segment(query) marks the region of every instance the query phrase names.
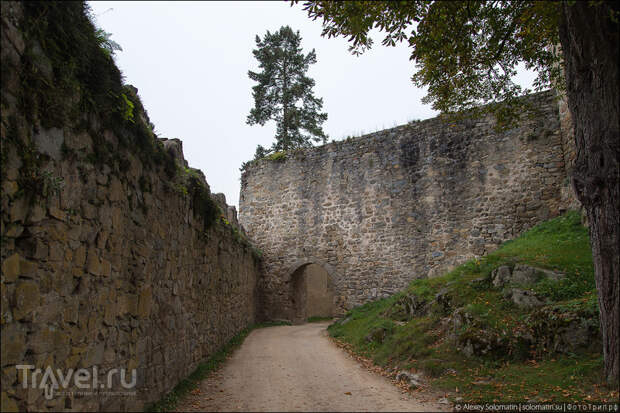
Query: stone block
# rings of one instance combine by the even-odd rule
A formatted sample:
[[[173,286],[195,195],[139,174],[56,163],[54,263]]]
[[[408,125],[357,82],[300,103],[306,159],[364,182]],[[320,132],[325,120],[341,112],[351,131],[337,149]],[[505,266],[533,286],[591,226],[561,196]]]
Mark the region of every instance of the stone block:
[[[16,238],[20,236],[23,232],[25,228],[21,225],[14,223],[8,225],[8,228],[5,234],[5,237],[12,238]]]
[[[89,347],[85,354],[84,354],[80,363],[82,367],[87,368],[94,366],[99,366],[103,363],[103,359],[105,346],[103,342],[99,342]]]
[[[3,412],[18,412],[19,410],[18,406],[14,398],[9,397],[7,392],[2,392],[0,396],[0,410]]]
[[[100,260],[96,249],[91,247],[88,252],[87,265],[87,271],[92,274],[97,276],[102,275],[103,271],[102,265]]]
[[[56,207],[49,207],[48,211],[49,215],[61,221],[66,221],[67,217],[65,212],[62,210]]]
[[[58,242],[50,242],[49,249],[49,259],[52,261],[60,261],[64,259],[64,251],[63,244],[62,244]]]
[[[142,318],[146,318],[150,315],[152,296],[152,288],[149,286],[144,289],[140,292],[138,304],[138,316]]]
[[[43,260],[47,258],[49,253],[49,248],[47,244],[43,241],[41,239],[37,239],[36,241],[34,254],[32,258],[36,260]]]
[[[9,323],[13,321],[12,310],[9,299],[10,295],[9,288],[6,283],[1,283],[0,286],[0,324],[4,324]]]
[[[44,207],[39,204],[35,204],[32,208],[29,215],[28,220],[29,223],[36,223],[42,221],[46,216],[46,212],[44,208]]]
[[[21,258],[18,253],[14,253],[9,257],[3,260],[2,267],[2,272],[5,282],[12,282],[16,281],[20,274],[20,264]]]
[[[108,193],[108,197],[111,202],[121,201],[121,200],[127,198],[124,192],[123,185],[117,177],[113,176],[110,181]]]
[[[8,324],[2,327],[1,336],[2,345],[0,346],[2,367],[14,364],[18,364],[22,362],[26,351],[26,334],[18,324]]]
[[[40,305],[40,295],[38,283],[29,280],[25,280],[18,283],[16,287],[14,297],[15,297],[14,301],[13,316],[15,320],[22,320],[31,318],[32,314]]]
[[[56,351],[68,350],[69,340],[69,336],[61,330],[53,326],[45,325],[41,325],[29,338],[28,345],[27,347],[35,354],[44,354]]]
[[[73,324],[77,324],[78,320],[79,303],[76,297],[72,297],[67,299],[63,307],[63,319],[65,323]]]
[[[13,366],[10,366],[2,368],[1,373],[1,384],[3,389],[7,389],[15,384],[17,380],[17,369]]]
[[[100,265],[101,276],[102,275],[108,278],[111,274],[111,271],[112,267],[110,261],[106,260],[107,259],[102,259]]]
[[[83,246],[81,246],[75,250],[73,257],[73,265],[77,267],[83,267],[85,263],[86,259],[86,248]]]
[[[104,307],[104,317],[103,321],[105,325],[110,326],[114,326],[119,309],[116,300],[109,299]]]
[[[11,222],[24,222],[29,210],[29,205],[28,205],[26,197],[21,197],[12,201],[11,205],[9,209],[9,216]]]

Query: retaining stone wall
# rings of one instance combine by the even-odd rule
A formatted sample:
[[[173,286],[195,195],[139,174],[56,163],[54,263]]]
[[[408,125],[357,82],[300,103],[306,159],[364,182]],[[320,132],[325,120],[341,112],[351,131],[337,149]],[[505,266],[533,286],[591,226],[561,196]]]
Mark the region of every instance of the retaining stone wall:
[[[2,410],[55,411],[142,410],[145,404],[156,401],[243,328],[256,321],[256,281],[260,274],[260,262],[231,226],[220,219],[207,231],[179,177],[169,179],[159,164],[147,169],[137,154],[121,147],[117,135],[101,126],[98,112],[84,114],[111,153],[113,164],[91,162],[95,136],[71,124],[47,129],[21,112],[18,97],[22,92],[19,80],[23,53],[32,47],[22,35],[25,28],[19,27],[21,3],[2,2],[2,98],[1,125],[2,159],[1,206],[1,356]],[[15,365],[32,365],[43,370],[49,366],[66,374],[72,369],[97,367],[99,383],[105,383],[110,368],[137,369],[137,387],[128,390],[121,386],[119,373],[114,376],[113,387],[94,391],[136,391],[135,396],[103,395],[61,395],[61,391],[93,391],[92,388],[59,388],[50,401],[44,398],[44,389],[24,387]],[[24,176],[26,156],[33,156],[39,161],[34,177]],[[34,180],[48,186],[32,197],[24,185]],[[182,167],[186,166],[179,144],[174,153]],[[234,210],[222,205],[229,222],[235,221]],[[125,172],[118,170],[118,158],[123,160]],[[135,113],[136,121],[147,114]],[[39,61],[45,63],[45,49]],[[32,153],[18,148],[33,148]]]

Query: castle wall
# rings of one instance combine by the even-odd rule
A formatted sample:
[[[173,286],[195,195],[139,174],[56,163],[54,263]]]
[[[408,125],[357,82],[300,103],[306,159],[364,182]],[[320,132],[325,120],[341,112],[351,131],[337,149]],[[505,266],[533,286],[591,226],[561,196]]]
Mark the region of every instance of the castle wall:
[[[284,160],[265,159],[248,166],[242,177],[239,219],[249,235],[264,254],[266,271],[265,279],[260,281],[264,316],[268,318],[291,318],[291,275],[299,265],[310,262],[327,267],[335,285],[336,305],[341,311],[400,290],[415,278],[438,275],[473,257],[484,255],[537,223],[557,215],[564,206],[561,190],[565,177],[564,161],[558,109],[553,92],[545,92],[528,97],[535,110],[523,115],[518,127],[499,133],[494,130],[494,121],[489,117],[450,122],[437,118],[405,125],[364,136],[287,154]]]
[[[67,106],[68,118],[51,127],[40,120],[55,108],[20,104],[35,101],[33,94],[58,92],[26,89],[20,78],[28,74],[47,77],[47,85],[58,85],[57,75],[65,69],[56,67],[45,49],[23,34],[33,28],[24,26],[22,3],[2,2],[2,99],[1,122],[2,163],[1,196],[1,355],[2,411],[104,411],[143,410],[144,405],[158,400],[256,317],[256,281],[260,274],[260,261],[235,226],[223,199],[218,200],[229,219],[225,221],[218,215],[207,229],[203,212],[216,203],[209,200],[209,190],[200,171],[186,169],[179,141],[166,140],[160,149],[151,131],[137,137],[134,130],[148,131],[148,121],[130,87],[124,90],[135,104],[133,123],[126,119],[122,125],[106,122],[104,111],[83,112],[74,95],[56,95],[51,102]],[[41,373],[33,389],[31,373],[26,387],[18,365],[31,365],[34,369],[60,371],[65,376],[83,367],[92,375],[96,367],[98,383],[106,385],[111,369],[127,369],[126,383],[131,383],[131,370],[136,369],[136,385],[125,389],[120,383],[120,373],[113,375],[112,388],[93,388],[89,379],[86,388],[77,388],[72,376],[69,387],[56,389],[51,399],[45,399]],[[65,7],[79,15],[79,3],[59,2],[44,7]],[[40,69],[35,72],[25,63],[34,56]],[[147,162],[150,155],[162,158]],[[54,21],[40,27],[53,27]],[[165,172],[164,163],[173,168]],[[113,392],[134,393],[122,396]],[[187,174],[197,177],[193,182]]]

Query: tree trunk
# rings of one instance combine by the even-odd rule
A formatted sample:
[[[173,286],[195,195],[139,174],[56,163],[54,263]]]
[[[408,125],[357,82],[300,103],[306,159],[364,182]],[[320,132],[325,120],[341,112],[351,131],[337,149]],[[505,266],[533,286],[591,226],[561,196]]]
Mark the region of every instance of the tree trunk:
[[[283,115],[282,126],[283,130],[282,143],[283,150],[286,151],[289,149],[289,136],[288,132],[289,126],[289,122],[288,118],[289,114],[289,90],[287,68],[288,62],[284,58],[283,65],[283,86],[282,90],[283,108]]]
[[[577,152],[572,180],[577,196],[587,212],[598,296],[606,380],[611,384],[617,384],[619,375],[619,331],[620,211],[619,168],[620,160],[619,109],[620,91],[618,61],[619,57],[619,45],[618,24],[611,19],[611,13],[619,8],[608,1],[592,6],[587,2],[576,1],[571,5],[563,2],[560,26],[560,40],[564,55],[568,103],[573,119]]]

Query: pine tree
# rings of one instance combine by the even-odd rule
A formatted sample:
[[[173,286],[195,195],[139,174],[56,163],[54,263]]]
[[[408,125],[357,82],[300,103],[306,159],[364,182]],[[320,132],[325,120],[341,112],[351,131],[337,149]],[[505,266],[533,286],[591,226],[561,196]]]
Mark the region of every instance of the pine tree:
[[[259,83],[252,88],[255,105],[246,119],[249,125],[259,124],[263,125],[270,120],[275,120],[277,125],[276,141],[269,150],[259,145],[254,159],[262,157],[269,153],[303,147],[311,147],[313,142],[326,142],[327,138],[320,125],[327,119],[327,113],[321,113],[323,100],[314,96],[312,89],[315,84],[314,80],[306,76],[309,66],[317,61],[314,49],[306,55],[302,53],[300,31],[295,32],[288,26],[284,26],[274,33],[267,31],[263,39],[256,35],[256,48],[252,53],[259,62],[260,72],[248,71],[249,78]]]

